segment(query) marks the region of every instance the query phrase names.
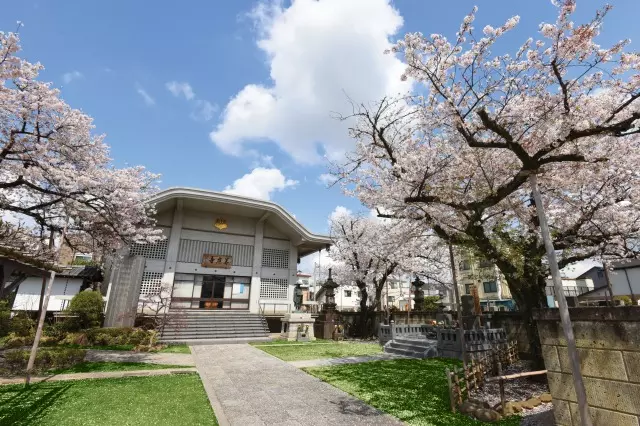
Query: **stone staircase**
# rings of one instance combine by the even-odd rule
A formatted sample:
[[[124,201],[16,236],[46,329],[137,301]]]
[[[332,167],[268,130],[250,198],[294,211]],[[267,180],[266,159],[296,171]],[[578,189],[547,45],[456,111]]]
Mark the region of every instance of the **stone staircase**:
[[[243,311],[201,310],[170,310],[170,317],[160,338],[163,343],[187,343],[192,344],[231,341],[258,341],[269,340],[269,330],[264,316]]]
[[[396,337],[395,339],[387,342],[384,346],[384,352],[392,354],[405,356],[413,358],[429,358],[437,356],[437,342],[433,340],[429,340],[425,338],[415,337]]]

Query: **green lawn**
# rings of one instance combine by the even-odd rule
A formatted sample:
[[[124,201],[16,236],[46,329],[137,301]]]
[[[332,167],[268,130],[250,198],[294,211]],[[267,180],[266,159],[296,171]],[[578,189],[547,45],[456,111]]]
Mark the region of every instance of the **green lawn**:
[[[457,360],[443,359],[428,359],[426,360],[403,360],[383,361],[304,369],[310,374],[317,377],[379,409],[396,417],[410,425],[419,426],[450,426],[479,425],[484,424],[460,414],[451,413],[445,369],[458,364]],[[496,424],[514,426],[519,425],[520,417],[511,417]]]
[[[267,345],[255,346],[260,349],[285,361],[307,360],[325,358],[338,358],[378,354],[382,352],[382,348],[379,344],[361,343],[340,343],[336,342],[331,344],[316,344],[310,343],[302,345]]]
[[[114,425],[127,426],[148,425],[205,425],[209,426],[218,425],[199,377],[196,373],[176,375],[148,377],[136,377],[117,379],[102,379],[37,383],[27,388],[22,385],[0,386],[0,425],[26,426],[38,425],[45,426],[75,426]]]
[[[186,368],[186,366],[160,364],[137,362],[82,362],[71,367],[62,369],[51,370],[46,373],[49,374],[61,374],[76,373],[99,372],[122,371],[145,370],[151,370],[175,368]]]
[[[191,352],[189,346],[185,344],[177,344],[173,345],[169,345],[162,349],[156,352],[165,353],[175,353],[190,354]]]

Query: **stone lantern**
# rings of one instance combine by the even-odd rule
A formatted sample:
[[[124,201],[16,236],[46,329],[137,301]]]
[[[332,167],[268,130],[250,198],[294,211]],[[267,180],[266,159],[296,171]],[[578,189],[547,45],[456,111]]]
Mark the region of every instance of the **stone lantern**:
[[[339,285],[333,280],[331,274],[333,269],[329,268],[329,274],[327,279],[322,286],[325,290],[326,303],[323,306],[323,312],[331,312],[335,311],[336,307],[335,298],[335,290]]]
[[[414,297],[415,305],[414,309],[417,311],[421,311],[424,310],[424,292],[421,288],[425,283],[416,276],[415,280],[412,284],[415,290],[415,299]]]

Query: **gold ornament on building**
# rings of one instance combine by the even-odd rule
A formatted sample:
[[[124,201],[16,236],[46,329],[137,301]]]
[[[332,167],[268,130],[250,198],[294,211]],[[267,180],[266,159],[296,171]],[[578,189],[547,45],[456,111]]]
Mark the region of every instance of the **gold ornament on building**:
[[[215,227],[220,230],[228,229],[226,228],[228,227],[226,219],[222,218],[218,218],[215,220],[214,227]]]

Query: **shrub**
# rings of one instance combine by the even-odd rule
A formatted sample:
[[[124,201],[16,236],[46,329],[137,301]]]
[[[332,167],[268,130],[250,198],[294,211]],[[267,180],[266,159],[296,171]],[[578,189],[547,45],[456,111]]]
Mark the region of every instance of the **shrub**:
[[[634,303],[632,303],[632,299],[628,296],[616,296],[615,295],[614,300],[619,300],[623,302],[625,306],[630,306]]]
[[[7,300],[0,300],[0,337],[6,336],[10,331],[10,327],[11,307]]]
[[[60,349],[42,349],[37,352],[34,366],[34,370],[39,371],[44,371],[52,369],[70,367],[83,361],[86,354],[86,350],[80,349],[58,348]],[[30,353],[28,350],[13,350],[5,352],[5,363],[9,371],[14,374],[24,372],[27,366]]]
[[[438,296],[426,296],[424,299],[424,310],[431,311],[436,310],[439,308],[440,302],[440,297]]]
[[[4,344],[4,348],[17,348],[21,347],[26,346],[33,343],[33,336],[26,337],[22,336],[19,336],[12,332],[7,337]]]
[[[78,333],[70,333],[65,336],[60,342],[61,344],[72,345],[76,345],[85,346],[89,344],[89,341],[86,333],[80,332]]]
[[[27,337],[35,334],[36,322],[31,318],[24,312],[18,312],[10,321],[10,328],[11,332],[18,336]]]
[[[102,324],[104,303],[101,293],[94,291],[83,291],[74,296],[69,305],[68,311],[72,314],[77,316],[78,324],[80,328],[85,329],[94,327],[98,327]]]

